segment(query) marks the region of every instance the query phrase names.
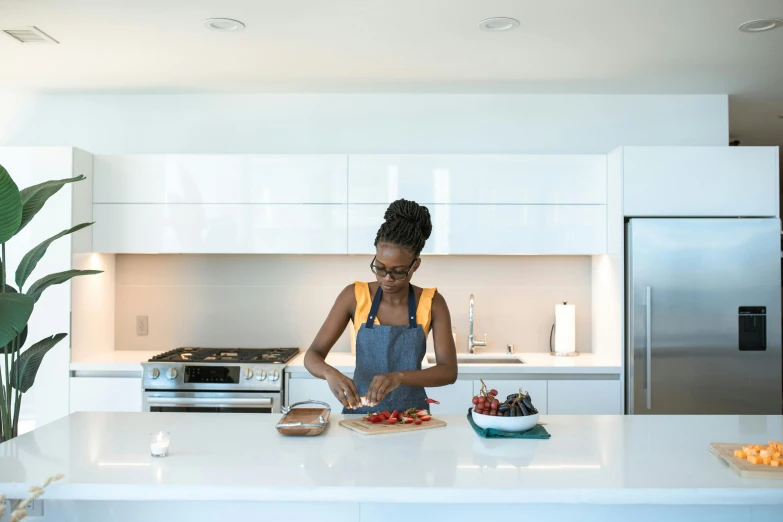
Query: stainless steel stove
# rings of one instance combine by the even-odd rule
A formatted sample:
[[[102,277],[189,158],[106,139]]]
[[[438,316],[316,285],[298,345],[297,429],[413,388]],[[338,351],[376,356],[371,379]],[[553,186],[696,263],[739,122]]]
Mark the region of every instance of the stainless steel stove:
[[[144,370],[143,379],[143,411],[236,412],[280,413],[284,398],[284,384],[283,371],[287,362],[294,358],[299,352],[298,348],[235,349],[217,348],[178,348],[154,357],[142,365]]]

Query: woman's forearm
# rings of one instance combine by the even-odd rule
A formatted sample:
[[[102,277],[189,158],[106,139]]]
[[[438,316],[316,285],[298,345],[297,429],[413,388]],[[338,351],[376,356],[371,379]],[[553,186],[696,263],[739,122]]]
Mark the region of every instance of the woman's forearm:
[[[452,384],[456,381],[458,372],[456,365],[447,365],[441,364],[425,369],[399,372],[402,376],[401,384],[409,386],[430,387],[437,387]]]
[[[327,363],[322,355],[317,352],[310,350],[308,350],[305,355],[304,361],[304,365],[308,372],[314,376],[321,379],[326,379],[326,373],[333,370],[336,371],[336,369]]]

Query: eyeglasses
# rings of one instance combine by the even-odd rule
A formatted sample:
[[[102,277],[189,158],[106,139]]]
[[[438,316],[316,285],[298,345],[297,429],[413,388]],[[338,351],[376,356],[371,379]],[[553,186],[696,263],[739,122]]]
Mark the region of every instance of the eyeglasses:
[[[387,274],[391,276],[392,280],[402,280],[406,279],[409,275],[417,259],[414,259],[407,271],[402,271],[386,270],[385,268],[379,267],[375,265],[376,257],[374,257],[370,265],[372,272],[379,277],[384,278]]]

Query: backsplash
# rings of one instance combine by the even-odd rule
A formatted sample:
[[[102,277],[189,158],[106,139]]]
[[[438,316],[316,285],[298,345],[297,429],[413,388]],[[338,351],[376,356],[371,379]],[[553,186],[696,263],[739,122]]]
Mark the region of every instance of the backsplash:
[[[278,347],[297,346],[304,350],[309,346],[342,288],[355,280],[374,280],[367,256],[239,255],[116,255],[115,347],[119,350],[166,350],[181,346],[248,347]],[[480,339],[487,333],[489,347],[479,351],[504,352],[507,344],[514,344],[517,352],[547,352],[555,304],[566,301],[576,306],[576,347],[581,352],[591,352],[591,258],[587,256],[426,256],[412,282],[421,287],[437,286],[449,305],[453,324],[457,326],[458,351],[466,352],[469,295],[473,292],[475,300],[475,334]],[[136,336],[135,321],[138,315],[149,316],[148,336]],[[350,352],[350,338],[347,330],[335,346],[334,351]]]

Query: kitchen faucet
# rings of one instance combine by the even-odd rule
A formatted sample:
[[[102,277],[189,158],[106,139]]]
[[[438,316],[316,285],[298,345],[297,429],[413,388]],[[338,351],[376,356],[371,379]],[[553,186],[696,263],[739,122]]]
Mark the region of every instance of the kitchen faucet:
[[[484,334],[484,341],[475,341],[473,332],[474,326],[474,297],[471,293],[469,303],[469,325],[468,348],[468,354],[475,354],[474,346],[487,347],[486,334]]]

